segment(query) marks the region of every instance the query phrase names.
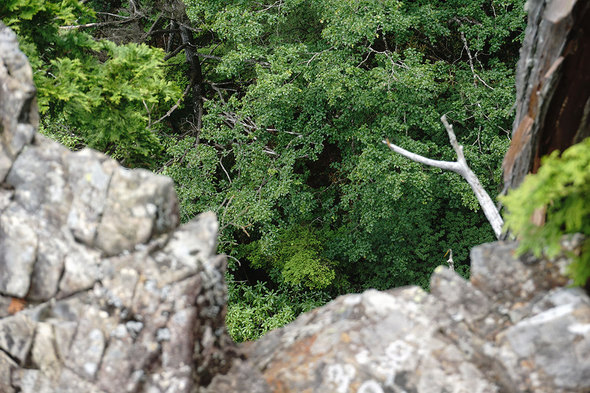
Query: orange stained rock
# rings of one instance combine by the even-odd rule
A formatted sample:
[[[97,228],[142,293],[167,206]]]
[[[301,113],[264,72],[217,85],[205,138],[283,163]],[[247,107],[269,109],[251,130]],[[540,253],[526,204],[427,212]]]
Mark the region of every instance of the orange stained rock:
[[[12,297],[10,303],[8,307],[8,313],[12,315],[16,314],[24,309],[26,305],[26,301],[24,299],[16,298]]]
[[[345,343],[350,343],[351,339],[349,335],[345,332],[343,332],[340,337],[341,341]]]
[[[310,349],[317,337],[314,335],[297,341],[294,345],[279,352],[280,354],[280,359],[274,359],[262,373],[267,383],[272,389],[273,393],[283,393],[294,392],[289,385],[288,381],[285,381],[284,374],[297,374],[306,373],[305,368],[310,370],[310,366],[314,361],[322,358],[322,354],[312,355]]]

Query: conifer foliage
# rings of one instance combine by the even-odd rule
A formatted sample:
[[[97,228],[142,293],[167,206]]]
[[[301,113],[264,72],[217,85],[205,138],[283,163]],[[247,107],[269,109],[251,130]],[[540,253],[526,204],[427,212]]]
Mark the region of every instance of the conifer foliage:
[[[166,80],[163,69],[163,51],[143,44],[130,43],[123,45],[118,45],[110,41],[97,39],[79,27],[94,20],[94,11],[76,0],[49,0],[45,1],[23,0],[10,0],[0,5],[0,18],[18,33],[22,49],[29,58],[35,71],[34,80],[38,89],[39,104],[45,132],[72,148],[87,146],[106,152],[129,166],[148,166],[153,157],[161,153],[160,137],[150,126],[150,120],[162,114],[180,95],[178,86]]]

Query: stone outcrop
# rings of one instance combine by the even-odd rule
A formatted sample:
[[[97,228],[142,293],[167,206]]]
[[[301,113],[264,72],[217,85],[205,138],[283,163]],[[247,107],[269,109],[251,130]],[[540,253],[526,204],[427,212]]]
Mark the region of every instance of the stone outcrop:
[[[206,213],[179,227],[178,205],[172,180],[141,170],[126,170],[108,157],[88,149],[74,153],[36,133],[38,117],[31,69],[24,55],[19,51],[15,34],[0,23],[0,393],[23,392],[191,392],[201,384],[208,384],[214,374],[228,369],[234,347],[224,328],[226,289],[223,275],[226,259],[216,255],[217,220],[212,213]]]
[[[562,273],[569,259],[563,257],[552,261],[514,257],[515,244],[498,242],[479,246],[472,250],[472,280],[467,281],[441,265],[432,276],[430,295],[418,287],[400,288],[385,292],[370,290],[364,293],[342,296],[325,306],[300,316],[294,323],[271,333],[245,348],[246,360],[238,359],[228,374],[216,377],[208,388],[210,392],[346,392],[369,393],[405,392],[590,392],[590,300],[582,289],[563,287],[566,281]],[[581,239],[575,238],[565,244],[567,249],[578,251]]]

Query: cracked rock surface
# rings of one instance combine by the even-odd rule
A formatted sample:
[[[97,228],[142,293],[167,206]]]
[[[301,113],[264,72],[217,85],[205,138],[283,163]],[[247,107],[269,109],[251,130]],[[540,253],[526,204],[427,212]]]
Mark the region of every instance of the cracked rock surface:
[[[551,261],[514,257],[516,244],[498,242],[478,246],[472,250],[472,280],[468,281],[441,265],[431,277],[431,294],[418,287],[400,288],[384,292],[370,290],[363,293],[341,296],[324,307],[308,312],[286,327],[272,332],[244,348],[245,359],[236,359],[230,373],[216,376],[207,392],[332,392],[336,393],[469,392],[590,392],[590,300],[585,292],[579,288],[562,287],[566,280],[561,273],[568,261],[564,256]],[[565,249],[576,250],[580,245],[579,238],[565,243]]]
[[[228,368],[233,346],[224,328],[226,293],[224,279],[225,257],[215,255],[218,224],[213,213],[206,213],[179,227],[178,206],[172,180],[143,170],[127,170],[103,154],[87,149],[74,153],[36,133],[38,117],[31,69],[25,57],[19,50],[14,33],[0,23],[0,227],[0,393],[26,392],[192,392],[210,381],[213,375]]]

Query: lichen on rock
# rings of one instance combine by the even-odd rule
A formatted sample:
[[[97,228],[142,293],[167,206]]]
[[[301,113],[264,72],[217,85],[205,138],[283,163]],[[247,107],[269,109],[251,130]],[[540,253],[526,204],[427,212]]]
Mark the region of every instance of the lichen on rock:
[[[0,306],[0,392],[24,392],[191,392],[228,367],[234,349],[224,327],[226,292],[224,280],[225,258],[215,254],[218,224],[213,213],[205,213],[179,227],[178,205],[172,180],[143,170],[128,170],[102,154],[88,149],[72,152],[36,133],[38,117],[30,66],[18,48],[16,35],[0,23],[0,180]]]

